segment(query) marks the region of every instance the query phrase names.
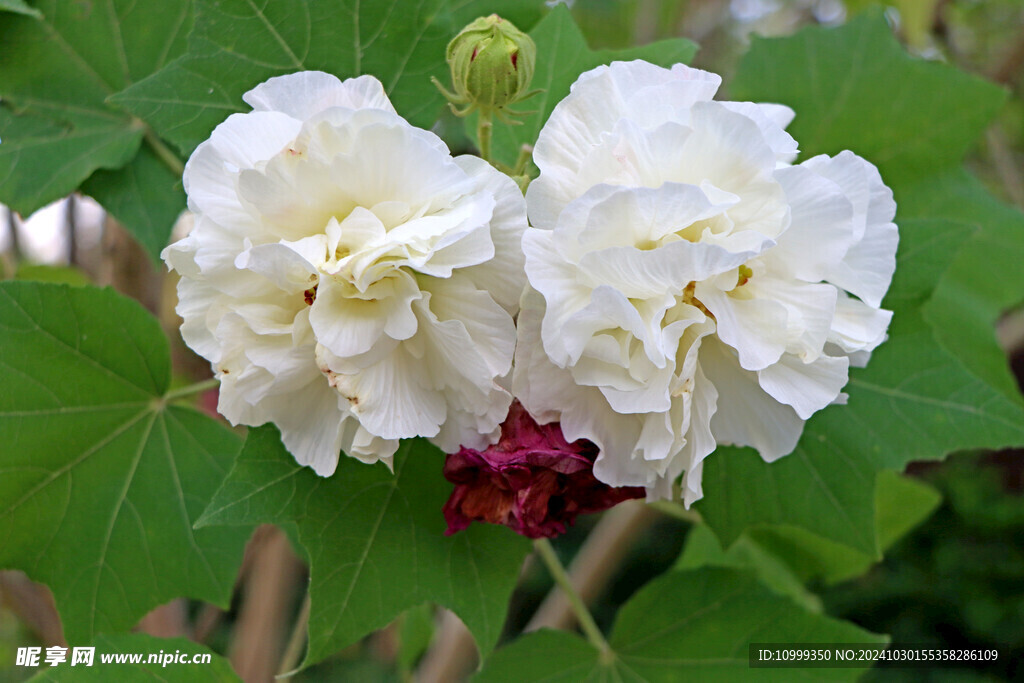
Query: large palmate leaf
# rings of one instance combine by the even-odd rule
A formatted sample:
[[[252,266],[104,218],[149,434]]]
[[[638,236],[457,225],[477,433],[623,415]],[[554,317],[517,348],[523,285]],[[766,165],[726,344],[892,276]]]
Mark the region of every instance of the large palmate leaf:
[[[108,211],[122,221],[149,254],[156,258],[167,243],[175,221],[184,208],[185,202],[180,174],[174,173],[149,146],[143,146],[130,164],[115,170],[98,170],[82,184],[81,191],[93,197]]]
[[[616,60],[622,61],[643,59],[662,66],[690,62],[698,47],[691,41],[681,38],[670,39],[638,47],[620,50],[591,50],[566,6],[557,6],[529,33],[537,45],[537,67],[531,88],[541,92],[511,108],[531,114],[515,117],[522,125],[495,125],[492,144],[492,157],[508,165],[514,164],[523,144],[532,145],[556,104],[569,93],[571,85],[581,73]],[[467,118],[467,130],[475,139],[477,116]]]
[[[728,544],[751,524],[789,524],[877,557],[879,547],[874,518],[874,481],[879,469],[900,469],[910,460],[939,458],[956,449],[1024,444],[1024,409],[993,339],[991,323],[998,311],[1024,292],[1024,273],[1008,264],[1020,261],[1022,235],[1014,212],[996,207],[956,165],[1002,99],[999,89],[947,66],[910,59],[901,51],[880,16],[868,16],[839,29],[808,29],[789,39],[758,41],[744,60],[734,88],[737,97],[784,102],[797,110],[793,130],[806,156],[849,148],[880,164],[884,180],[893,187],[899,206],[900,243],[895,281],[884,306],[895,311],[889,339],[875,353],[867,369],[850,371],[849,405],[829,407],[810,420],[794,453],[769,467],[750,450],[721,448],[708,460],[704,475],[706,499],[699,504],[710,526]],[[878,86],[884,82],[890,97],[879,97]],[[952,211],[959,199],[969,198],[964,209]],[[808,78],[783,77],[807,72]],[[941,278],[936,296],[930,291]],[[967,241],[962,257],[956,250]]]
[[[1024,302],[1024,213],[996,200],[978,180],[962,169],[952,169],[946,172],[900,188],[901,213],[909,216],[948,217],[980,228],[960,251],[925,308],[925,318],[931,325],[940,343],[954,354],[971,371],[1010,397],[1019,397],[1016,381],[1007,370],[1007,359],[992,333],[993,325],[1006,309]]]
[[[755,40],[740,66],[730,91],[734,99],[779,102],[793,107],[797,115],[789,129],[799,143],[804,157],[822,153],[834,154],[848,148],[878,165],[890,187],[959,163],[1001,105],[1006,95],[999,87],[944,64],[912,58],[906,54],[879,13],[869,12],[836,29],[806,28],[791,38]]]
[[[201,645],[183,638],[165,639],[142,634],[99,635],[91,646],[95,648],[91,667],[81,664],[71,665],[72,653],[68,653],[66,662],[51,668],[45,668],[29,681],[33,683],[105,683],[114,679],[120,683],[150,683],[162,681],[168,683],[236,683],[240,681],[227,660]],[[157,657],[153,663],[148,662],[151,654]],[[166,656],[175,657],[167,661]]]
[[[106,98],[161,68],[184,50],[185,36],[191,24],[191,0],[171,0],[147,3],[125,0],[87,3],[40,0],[34,3],[41,17],[0,13],[0,172],[0,200],[25,215],[79,188],[84,181],[100,169],[125,169],[122,173],[97,177],[87,190],[119,218],[154,256],[158,254],[185,202],[180,185],[180,162],[169,155],[166,163],[150,164],[150,155],[138,155],[144,138],[168,155],[143,122],[109,105]],[[113,194],[129,200],[110,201]],[[160,202],[150,201],[159,192]]]
[[[620,610],[609,641],[611,653],[602,653],[574,634],[551,631],[534,632],[495,652],[475,680],[488,683],[530,681],[572,682],[623,681],[648,682],[694,680],[736,680],[793,681],[801,671],[797,669],[750,669],[748,662],[749,643],[811,642],[816,643],[886,643],[886,639],[847,623],[809,612],[787,598],[775,594],[757,582],[752,573],[727,568],[704,568],[693,571],[672,571],[646,585]],[[821,680],[855,680],[863,672],[855,669],[822,669],[813,669],[814,678]]]
[[[294,523],[310,563],[310,607],[308,663],[316,662],[373,630],[383,627],[406,609],[429,600],[447,606],[459,615],[474,634],[482,653],[494,647],[504,623],[508,602],[529,544],[505,528],[477,525],[447,538],[441,509],[452,488],[442,477],[443,454],[424,441],[405,441],[394,458],[394,474],[382,465],[369,466],[344,456],[332,477],[321,478],[308,468],[299,466],[281,444],[277,428],[269,426],[251,430],[241,455],[198,524]]]
[[[0,284],[0,484],[0,567],[22,569],[34,579],[47,583],[54,593],[69,643],[88,643],[97,632],[128,629],[153,607],[182,595],[222,604],[228,601],[247,532],[238,528],[193,531],[192,524],[212,496],[240,445],[238,437],[211,419],[192,410],[165,404],[170,372],[167,342],[157,322],[136,303],[108,290],[27,282],[4,282]]]
[[[268,0],[258,3],[247,0],[197,0],[195,28],[190,36],[187,53],[165,69],[113,99],[154,126],[158,132],[186,154],[207,137],[212,129],[232,112],[249,110],[240,97],[249,89],[272,76],[303,70],[324,70],[342,78],[371,73],[383,82],[399,113],[418,126],[431,127],[440,111],[444,99],[430,81],[430,76],[445,77],[445,46],[463,25],[483,14],[498,13],[526,28],[540,16],[541,0],[464,0],[383,0],[374,3],[357,0]]]
[[[707,565],[746,568],[755,572],[764,584],[781,594],[788,595],[813,611],[821,611],[820,599],[808,591],[804,584],[812,578],[820,578],[831,584],[863,574],[877,560],[873,556],[833,541],[828,541],[798,527],[762,525],[749,529],[726,550],[706,526],[698,525],[688,533],[684,550],[675,565],[681,569],[691,569]],[[941,495],[933,488],[917,480],[889,471],[879,472],[876,490],[876,530],[881,550],[885,550],[929,516],[941,502]]]

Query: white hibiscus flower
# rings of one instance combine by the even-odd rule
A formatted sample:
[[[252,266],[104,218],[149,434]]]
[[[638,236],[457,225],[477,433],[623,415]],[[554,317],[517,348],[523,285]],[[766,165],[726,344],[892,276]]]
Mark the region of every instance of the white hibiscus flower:
[[[195,152],[185,168],[184,185],[197,222],[188,237],[164,250],[163,259],[181,275],[178,310],[186,343],[211,362],[221,384],[219,409],[231,422],[253,425],[274,421],[295,458],[325,476],[334,472],[340,450],[365,462],[390,461],[401,437],[426,436],[449,452],[464,444],[479,449],[494,439],[512,398],[498,381],[510,371],[515,339],[514,317],[525,281],[519,242],[526,227],[525,202],[515,183],[475,156],[451,157],[442,140],[397,116],[379,81],[367,75],[343,82],[323,72],[305,72],[271,79],[244,95],[255,111],[229,116]]]
[[[684,471],[683,498],[687,505],[701,497],[701,461],[721,443],[753,446],[769,462],[792,451],[807,418],[830,403],[841,401],[850,363],[863,363],[884,337],[892,313],[878,308],[893,276],[897,239],[892,194],[871,164],[850,152],[814,158],[794,166],[798,145],[784,129],[794,112],[779,105],[711,101],[721,81],[716,75],[676,64],[670,71],[639,61],[600,67],[582,75],[543,128],[533,156],[541,172],[526,194],[531,224],[523,242],[529,284],[520,314],[514,392],[541,423],[559,419],[567,441],[587,437],[601,448],[594,474],[607,484],[647,486],[649,497],[670,496],[672,482]]]

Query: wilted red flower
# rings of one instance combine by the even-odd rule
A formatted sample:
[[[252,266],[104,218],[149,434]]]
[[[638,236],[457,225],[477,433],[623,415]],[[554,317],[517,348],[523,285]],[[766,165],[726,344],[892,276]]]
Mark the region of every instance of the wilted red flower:
[[[593,477],[592,468],[599,450],[592,442],[582,439],[570,444],[564,439],[558,422],[540,426],[516,400],[503,424],[500,441],[482,452],[467,448],[448,456],[444,468],[444,476],[456,486],[443,510],[448,526],[446,534],[450,535],[467,527],[473,520],[505,525],[528,538],[554,537],[566,531],[578,514],[598,512],[625,500],[645,496],[644,487],[610,487]]]

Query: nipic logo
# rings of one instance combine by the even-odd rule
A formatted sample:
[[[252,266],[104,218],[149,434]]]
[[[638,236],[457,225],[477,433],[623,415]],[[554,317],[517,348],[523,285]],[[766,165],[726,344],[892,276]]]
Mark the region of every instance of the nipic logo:
[[[57,666],[63,664],[73,666],[95,666],[95,647],[70,647],[54,646],[45,648],[39,647],[21,647],[17,649],[16,666],[37,667],[42,665]],[[210,664],[213,656],[209,653],[191,653],[178,650],[167,652],[161,649],[158,653],[125,653],[121,652],[107,653],[101,652],[99,656],[99,664],[157,665],[164,667],[173,664],[187,665],[192,664]],[[70,662],[68,657],[70,649]]]
[[[70,648],[59,646],[46,647],[44,656],[42,647],[18,647],[16,658],[16,666],[36,667],[40,665],[40,657],[44,657],[42,662],[52,667],[67,663],[71,666],[81,665],[90,667],[94,665],[95,647],[78,647]],[[68,654],[71,649],[71,659],[68,663]]]

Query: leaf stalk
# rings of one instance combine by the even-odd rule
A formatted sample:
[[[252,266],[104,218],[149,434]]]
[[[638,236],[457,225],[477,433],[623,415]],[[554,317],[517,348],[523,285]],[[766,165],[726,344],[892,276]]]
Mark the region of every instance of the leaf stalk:
[[[164,402],[166,403],[188,397],[218,387],[220,383],[216,378],[206,380],[191,384],[186,386],[166,393],[164,397]]]
[[[176,154],[147,126],[144,133],[144,140],[161,161],[179,178],[183,175],[184,169],[184,164]]]
[[[582,630],[590,643],[605,657],[612,653],[611,647],[598,627],[592,615],[581,597],[574,587],[565,569],[547,538],[535,539],[533,544],[536,551],[548,569],[557,585],[562,589],[578,620]]]
[[[491,114],[481,111],[478,119],[477,132],[480,155],[483,159],[489,163],[493,163],[491,156],[491,141],[493,129]]]

